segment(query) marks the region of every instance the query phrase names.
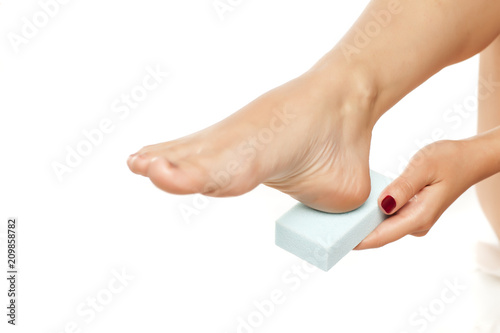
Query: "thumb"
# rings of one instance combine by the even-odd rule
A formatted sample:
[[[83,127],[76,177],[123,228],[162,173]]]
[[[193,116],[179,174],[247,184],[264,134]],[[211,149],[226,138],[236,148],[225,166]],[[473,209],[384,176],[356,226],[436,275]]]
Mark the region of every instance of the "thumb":
[[[380,195],[378,200],[378,204],[385,213],[389,215],[395,213],[402,207],[424,187],[429,184],[429,171],[423,166],[416,167],[410,164],[403,173],[384,189]]]

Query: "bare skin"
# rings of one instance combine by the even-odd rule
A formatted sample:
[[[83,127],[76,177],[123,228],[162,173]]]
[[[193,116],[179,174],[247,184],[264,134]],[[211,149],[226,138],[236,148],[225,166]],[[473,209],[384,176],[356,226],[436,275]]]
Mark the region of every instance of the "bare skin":
[[[481,205],[496,234],[500,240],[500,159],[500,35],[480,55],[480,82],[487,80],[490,84],[480,84],[478,92],[478,135],[467,140],[437,142],[426,147],[417,153],[401,176],[388,186],[379,196],[379,205],[383,211],[382,201],[388,196],[395,198],[396,206],[389,212],[392,216],[385,221],[358,245],[356,249],[366,249],[382,246],[408,235],[425,236],[444,211],[467,189],[477,183],[476,188]]]
[[[381,204],[384,198],[389,195],[395,199],[396,205],[388,214],[392,215],[382,223],[355,248],[359,250],[380,247],[397,240],[407,235],[411,235],[419,237],[426,235],[442,214],[462,193],[475,184],[495,174],[500,172],[500,126],[492,130],[466,140],[450,141],[440,141],[426,146],[413,157],[405,171],[382,192],[379,198],[379,206],[383,209]]]
[[[148,177],[157,186],[165,191],[178,194],[199,193],[212,196],[227,196],[243,194],[262,183],[282,191],[311,207],[328,212],[340,212],[352,210],[364,203],[370,191],[368,158],[372,128],[381,115],[408,93],[442,68],[473,56],[491,43],[500,32],[500,22],[496,13],[500,13],[500,2],[488,0],[428,0],[414,1],[374,0],[337,45],[307,72],[295,79],[265,94],[222,121],[204,130],[176,140],[145,147],[129,158],[128,165],[133,172]],[[373,12],[385,14],[388,21],[360,47],[358,31],[364,31],[376,22]]]
[[[497,174],[483,181],[476,185],[476,189],[482,208],[491,224],[499,239],[500,239],[500,207],[499,203],[500,193],[500,174]],[[498,87],[489,94],[485,94],[482,98],[479,98],[478,111],[478,133],[483,133],[496,127],[500,126],[500,88]],[[496,82],[500,82],[500,36],[492,44],[481,53],[480,64],[480,75],[485,78],[491,75]]]

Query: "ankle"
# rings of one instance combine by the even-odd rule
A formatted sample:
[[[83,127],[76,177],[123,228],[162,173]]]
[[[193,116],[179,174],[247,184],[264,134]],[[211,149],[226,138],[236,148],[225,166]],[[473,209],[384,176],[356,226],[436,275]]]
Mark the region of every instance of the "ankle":
[[[306,73],[315,77],[317,84],[327,100],[333,103],[333,107],[340,112],[342,117],[350,122],[356,122],[358,130],[371,133],[375,124],[383,113],[378,110],[379,92],[379,87],[374,73],[367,67],[357,63],[346,64],[344,60],[335,58],[335,55],[328,55],[323,58],[312,68]]]

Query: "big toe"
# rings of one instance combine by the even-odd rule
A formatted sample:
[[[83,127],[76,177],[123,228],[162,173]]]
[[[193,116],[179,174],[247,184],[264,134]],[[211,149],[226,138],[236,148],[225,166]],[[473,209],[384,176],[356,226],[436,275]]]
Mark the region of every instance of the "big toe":
[[[139,153],[131,155],[130,155],[127,161],[127,164],[129,168],[132,172],[143,176],[147,176],[149,166],[151,162],[152,157],[144,153]]]
[[[199,168],[194,167],[188,163],[181,162],[178,164],[174,164],[163,157],[154,157],[151,161],[148,168],[147,175],[156,187],[173,194],[186,194],[210,192],[211,189],[206,188],[206,181],[203,180]]]

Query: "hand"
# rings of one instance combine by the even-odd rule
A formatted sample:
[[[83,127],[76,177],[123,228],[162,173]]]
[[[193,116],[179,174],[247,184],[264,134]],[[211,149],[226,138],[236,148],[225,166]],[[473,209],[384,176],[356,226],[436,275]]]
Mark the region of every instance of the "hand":
[[[416,153],[403,173],[389,185],[385,189],[379,197],[378,203],[383,212],[391,216],[382,223],[354,249],[358,250],[380,247],[397,240],[408,234],[419,237],[426,235],[431,228],[446,209],[466,190],[484,177],[480,165],[483,161],[481,158],[478,140],[463,140],[461,141],[441,141],[428,145]]]

